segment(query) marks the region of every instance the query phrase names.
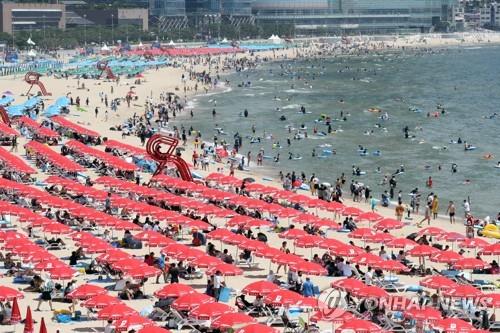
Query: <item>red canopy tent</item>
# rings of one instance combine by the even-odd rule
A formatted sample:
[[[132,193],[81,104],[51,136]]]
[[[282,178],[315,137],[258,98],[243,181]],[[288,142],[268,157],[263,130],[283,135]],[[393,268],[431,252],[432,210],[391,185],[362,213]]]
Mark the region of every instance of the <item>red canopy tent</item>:
[[[16,172],[27,174],[33,174],[38,172],[30,166],[23,160],[17,156],[0,147],[0,166],[4,169]]]

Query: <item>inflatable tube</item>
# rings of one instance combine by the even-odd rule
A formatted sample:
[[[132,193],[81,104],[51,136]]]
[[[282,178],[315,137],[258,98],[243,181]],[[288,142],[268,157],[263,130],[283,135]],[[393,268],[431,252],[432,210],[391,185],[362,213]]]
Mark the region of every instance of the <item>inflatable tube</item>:
[[[323,152],[323,154],[330,155],[334,154],[333,153],[332,150],[324,149]]]
[[[268,177],[263,177],[262,180],[267,181],[273,181],[273,179]]]
[[[203,179],[203,176],[200,174],[193,171],[191,171],[191,173],[193,177],[193,178],[198,179]]]
[[[301,155],[300,157],[293,157],[292,160],[302,160],[302,159]]]
[[[263,159],[274,159],[272,158],[274,157],[265,155],[264,154]]]
[[[369,154],[366,152],[362,152],[358,154],[361,156],[366,156]]]
[[[381,156],[381,152],[379,151],[375,151],[371,154],[374,156]]]
[[[358,174],[360,175],[357,174],[353,176],[359,176],[366,175],[366,171],[362,171]]]
[[[474,146],[470,146],[464,149],[467,151],[475,150],[478,148]]]
[[[312,114],[312,112],[308,111],[304,112],[306,113],[299,111],[298,110],[297,114]]]
[[[383,112],[382,111],[382,110],[378,108],[371,108],[367,109],[368,112],[377,113]]]
[[[496,165],[493,167],[500,169],[500,165]]]
[[[306,184],[304,184],[304,183],[300,185],[299,189],[308,191],[309,189],[310,191],[310,187]]]

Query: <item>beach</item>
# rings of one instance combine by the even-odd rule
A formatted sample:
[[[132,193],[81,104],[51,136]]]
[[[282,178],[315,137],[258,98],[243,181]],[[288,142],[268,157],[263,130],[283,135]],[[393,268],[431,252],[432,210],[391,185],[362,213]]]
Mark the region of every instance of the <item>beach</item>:
[[[122,124],[133,116],[143,117],[148,107],[146,103],[155,105],[161,104],[160,97],[170,93],[177,95],[184,109],[174,117],[170,112],[168,125],[160,129],[160,133],[175,132],[174,125],[178,134],[182,133],[181,125],[187,130],[199,117],[212,117],[209,110],[221,108],[219,94],[229,89],[238,89],[237,82],[231,81],[229,85],[224,82],[227,76],[234,75],[234,67],[242,58],[242,78],[247,70],[251,74],[254,64],[257,69],[263,66],[272,67],[274,62],[281,63],[318,59],[339,52],[346,56],[352,54],[388,50],[446,48],[500,43],[500,34],[484,34],[479,39],[477,35],[467,35],[462,38],[403,37],[393,41],[373,41],[365,44],[361,41],[353,40],[358,46],[344,52],[340,50],[342,46],[334,48],[328,45],[312,42],[306,47],[292,47],[280,50],[232,54],[210,57],[201,57],[170,59],[174,66],[152,68],[144,72],[139,83],[136,77],[120,79],[119,83],[109,80],[42,77],[42,81],[52,95],[43,97],[45,105],[49,105],[57,98],[63,96],[81,101],[83,112],[72,105],[66,119],[99,133],[104,137],[139,147],[144,148],[138,135],[122,136],[122,131],[109,129]],[[52,314],[44,303],[41,312],[33,312],[34,319],[38,322],[44,317],[49,332],[84,332],[101,331],[106,323],[98,320],[75,322],[68,324],[59,324],[51,320]],[[282,152],[281,165],[263,169],[256,167],[252,160],[249,171],[234,169],[234,176],[240,179],[251,177],[260,183],[282,189],[283,185],[276,176],[282,165],[288,167],[286,154]],[[245,269],[242,276],[225,278],[226,284],[238,293],[249,283],[267,277],[270,268],[276,272],[276,265],[263,258],[254,258],[258,268]],[[23,95],[28,87],[20,75],[0,78],[3,89],[12,91],[17,102],[27,98]],[[161,288],[164,284],[155,284],[152,277],[145,284],[144,291],[149,298],[124,302],[139,312],[154,304],[153,292]],[[431,220],[431,225],[447,231],[465,234],[462,210],[457,215],[457,223],[451,226],[441,207],[440,217]],[[420,230],[415,224],[423,218],[422,211],[417,215],[412,213],[412,219],[403,219],[404,228],[390,231],[392,236],[405,237]],[[345,193],[342,198],[344,205],[370,211],[369,200],[352,201],[348,186],[352,175],[347,175],[348,181],[343,189]],[[210,161],[207,170],[192,169],[198,174],[204,177],[222,168],[224,174],[229,176],[230,164],[225,159],[218,163]],[[325,232],[327,238],[334,238],[346,243],[350,241],[361,247],[367,246],[364,240],[348,238],[348,234],[329,230]],[[24,293],[25,297],[19,300],[22,315],[29,304],[34,311],[39,293]],[[288,241],[294,253],[308,259],[312,259],[312,254],[323,254],[323,250],[295,247],[292,241]],[[194,136],[188,136],[186,145],[182,145],[182,157],[191,164],[194,150]],[[325,276],[311,276],[311,281],[322,290],[326,290],[336,278]],[[68,256],[75,247],[73,241],[67,236],[63,236],[67,249],[50,252],[60,258]],[[82,273],[75,278],[77,286],[90,280],[100,285],[112,285],[113,281],[104,283],[96,280],[96,276]],[[309,212],[342,223],[343,217],[321,210],[309,208]],[[203,72],[218,80],[218,85],[213,82],[204,84],[190,75]],[[183,281],[202,293],[205,289],[206,277],[200,279]],[[266,231],[269,245],[278,249],[283,240],[275,233]],[[399,281],[407,285],[417,285],[421,276],[398,275]],[[376,212],[384,217],[395,218],[394,206],[385,208],[377,205]],[[247,107],[252,114],[252,105],[234,101],[233,118]],[[20,136],[16,155],[24,158],[26,139]],[[141,258],[151,250],[147,246],[139,250],[125,251]],[[110,100],[120,98],[120,104],[115,111],[105,105],[105,100]],[[217,243],[215,247],[226,248],[235,258],[238,252],[235,246]],[[12,277],[2,277],[0,285],[16,288],[20,286],[12,283]],[[481,278],[495,283],[498,276],[482,273]],[[211,218],[210,222],[220,227],[227,221],[222,218]],[[140,183],[147,183],[152,175],[141,172]],[[21,332],[22,325],[6,326],[7,331]],[[124,98],[132,91],[134,98],[128,108]],[[475,249],[466,249],[464,256],[473,258],[476,254]],[[213,133],[203,133],[203,141],[212,142]],[[457,242],[435,241],[442,244],[447,244],[458,251]],[[432,262],[428,264],[439,270],[446,268],[444,264]],[[279,219],[280,227],[289,227],[289,219]],[[332,326],[328,323],[319,323],[320,329],[331,330]],[[42,182],[49,175],[39,172],[35,177]],[[69,304],[55,303],[55,309],[67,309]],[[86,170],[86,174],[92,179],[98,178],[94,172]],[[373,253],[378,253],[380,246],[371,244]],[[298,193],[311,196],[310,192],[299,189]],[[414,293],[404,292],[399,294],[414,297]],[[488,263],[497,258],[484,256]],[[222,121],[223,113],[219,112],[216,117]],[[186,236],[182,243],[189,244],[190,240]],[[151,248],[158,256],[160,248]],[[103,185],[94,185],[99,189],[104,190]],[[307,321],[308,313],[303,313],[303,318]],[[20,222],[14,221],[20,231]],[[364,226],[371,228],[371,224],[365,222]],[[60,146],[51,148],[59,152]],[[234,298],[227,304],[234,305]],[[103,150],[103,146],[95,146],[99,150]],[[83,308],[76,306],[83,312],[87,312]],[[447,205],[443,200],[440,207]],[[213,100],[219,100],[217,107]],[[117,231],[120,238],[123,231]],[[280,277],[286,279],[281,271]],[[495,240],[486,239],[491,243]]]

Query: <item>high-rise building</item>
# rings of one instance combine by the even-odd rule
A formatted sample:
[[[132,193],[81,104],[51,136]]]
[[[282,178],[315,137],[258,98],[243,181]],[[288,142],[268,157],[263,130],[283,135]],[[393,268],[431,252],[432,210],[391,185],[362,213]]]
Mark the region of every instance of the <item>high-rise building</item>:
[[[165,31],[171,29],[181,29],[187,26],[186,7],[186,0],[150,0],[149,6],[149,10],[150,14],[155,20],[157,24],[158,30]]]
[[[405,30],[428,31],[439,22],[453,20],[453,10],[456,0],[325,0],[255,0],[253,4],[253,12],[257,22],[277,24],[283,23],[296,25],[297,30],[307,32],[316,30],[320,28],[335,32],[354,31],[368,33],[375,33]]]
[[[40,30],[48,28],[54,28],[65,29],[65,6],[62,4],[25,3],[24,3],[2,2],[0,4],[0,20],[1,31],[9,33],[22,30]]]

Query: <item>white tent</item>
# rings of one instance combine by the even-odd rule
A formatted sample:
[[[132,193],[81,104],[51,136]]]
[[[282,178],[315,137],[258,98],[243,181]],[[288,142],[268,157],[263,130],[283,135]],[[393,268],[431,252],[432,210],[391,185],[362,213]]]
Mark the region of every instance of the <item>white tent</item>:
[[[110,51],[109,47],[105,44],[101,47],[101,51]]]
[[[282,42],[282,40],[278,35],[274,35],[274,33],[268,40],[272,41],[274,44],[278,44]]]
[[[173,40],[169,40],[171,41],[167,44],[170,46],[175,46],[176,45]]]
[[[227,44],[228,42],[227,38],[225,38],[220,42],[223,43]]]
[[[145,46],[141,43],[143,42],[141,40],[138,46],[139,48],[143,48]]]
[[[31,57],[36,57],[36,52],[32,49],[28,52],[28,56]]]
[[[27,44],[30,45],[36,45],[36,43],[32,41],[31,37],[29,37],[27,41]]]

